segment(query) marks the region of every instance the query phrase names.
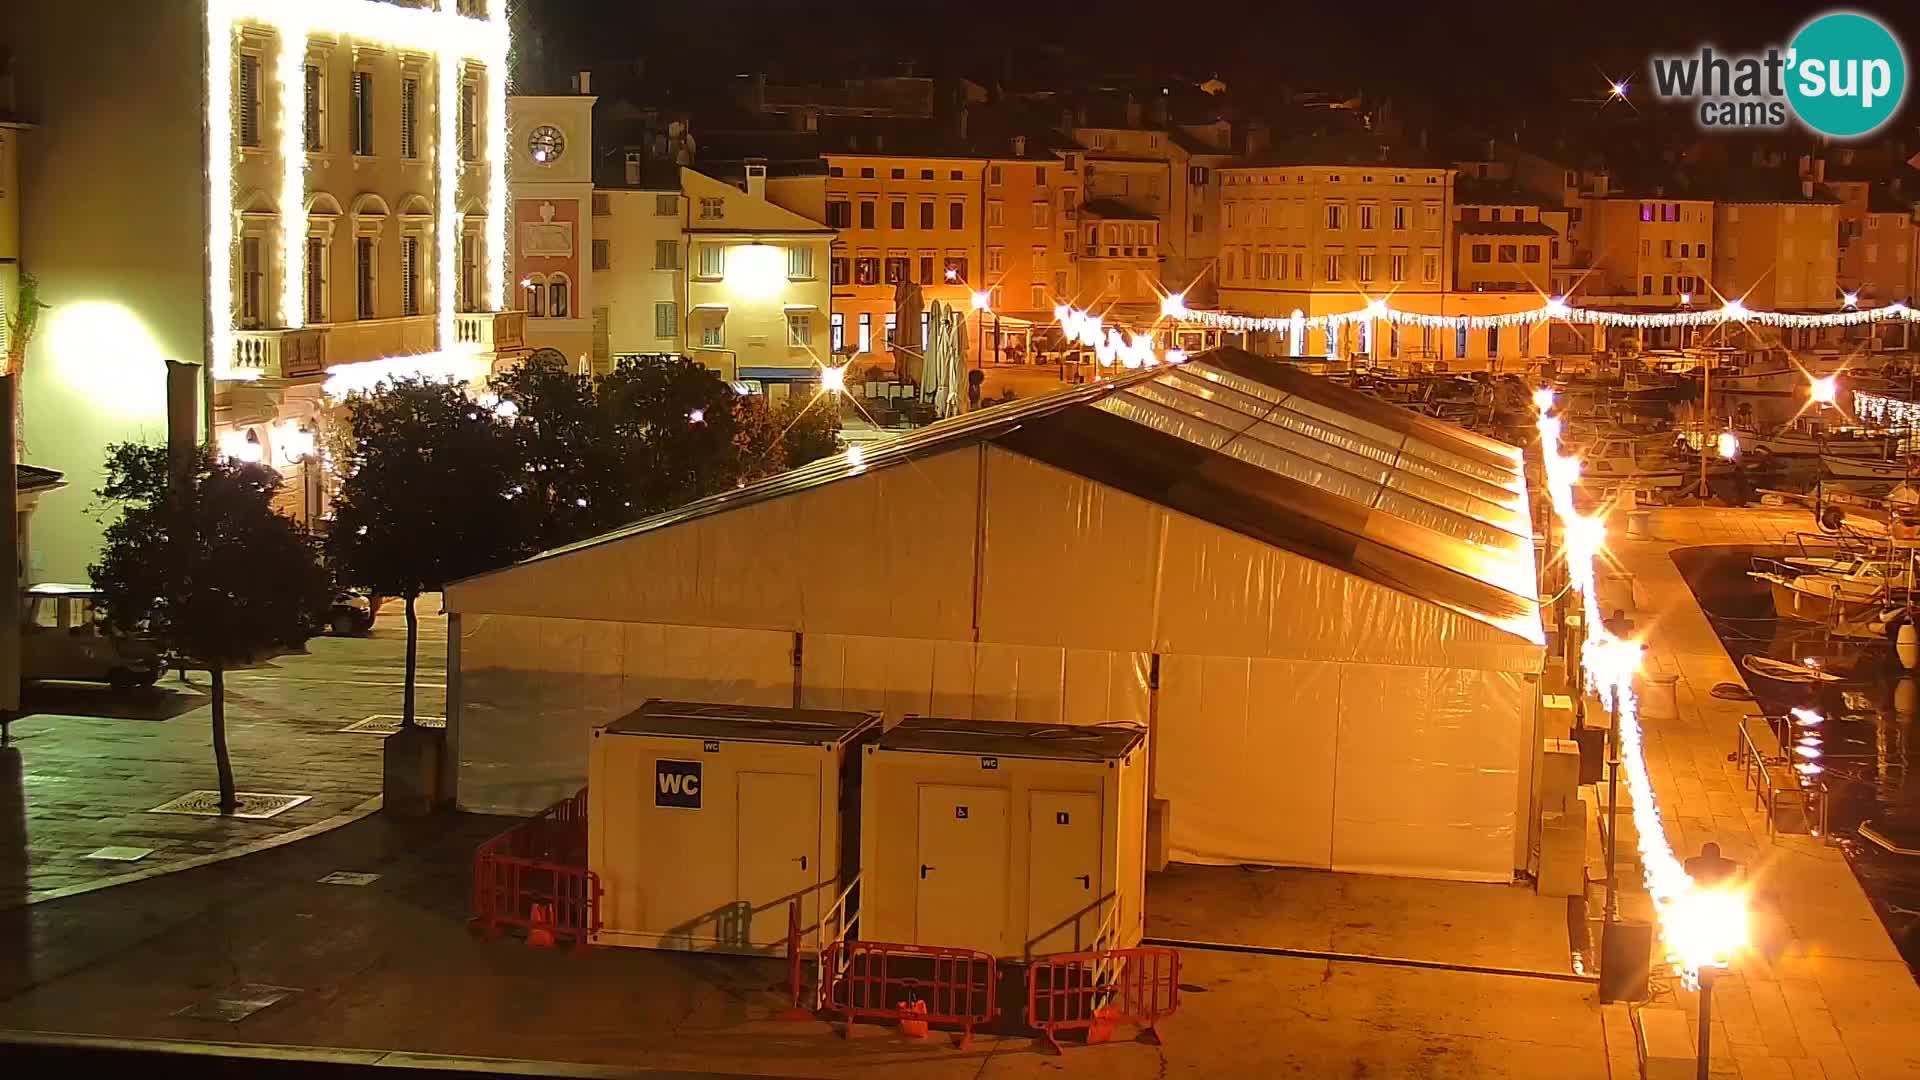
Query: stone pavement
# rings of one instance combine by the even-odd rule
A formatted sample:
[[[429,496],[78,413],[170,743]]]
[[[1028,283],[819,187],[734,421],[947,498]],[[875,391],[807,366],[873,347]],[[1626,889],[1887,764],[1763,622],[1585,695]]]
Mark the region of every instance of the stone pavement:
[[[12,725],[13,748],[0,754],[0,908],[191,865],[325,828],[371,810],[380,789],[381,738],[338,730],[374,715],[400,712],[405,635],[403,609],[389,603],[369,638],[315,638],[307,651],[226,675],[228,741],[239,791],[308,795],[310,799],[266,820],[149,813],[151,809],[192,790],[216,788],[205,672],[193,672],[186,683],[168,674],[151,693],[118,700],[104,685],[52,684],[27,688],[24,716]],[[437,596],[423,598],[419,653],[418,712],[433,717],[444,713],[446,638]],[[87,856],[106,846],[152,851],[135,861],[114,861]]]
[[[1780,936],[1777,955],[1750,952],[1715,987],[1713,1075],[1760,1079],[1920,1077],[1920,988],[1884,930],[1839,848],[1803,835],[1767,836],[1766,822],[1729,759],[1741,717],[1757,713],[1753,704],[1712,698],[1714,683],[1745,681],[1695,602],[1669,552],[1678,546],[1776,544],[1812,526],[1808,510],[1700,508],[1655,509],[1652,540],[1629,540],[1617,521],[1610,530],[1609,550],[1624,570],[1637,576],[1635,624],[1647,647],[1646,669],[1678,675],[1678,720],[1645,722],[1646,757],[1671,844],[1682,857],[1697,853],[1702,842],[1716,841],[1726,856],[1744,862],[1770,929]],[[1680,1005],[1696,1023],[1697,997],[1668,983],[1656,989],[1656,1004]]]
[[[1126,1038],[1053,1057],[1024,1032],[986,1034],[962,1051],[942,1035],[911,1041],[889,1028],[860,1024],[846,1040],[821,1021],[778,1019],[784,961],[609,948],[579,954],[475,938],[464,925],[472,846],[507,822],[458,814],[408,823],[375,815],[296,844],[115,888],[0,912],[0,1027],[116,1036],[355,1048],[785,1076],[1031,1077],[1079,1072],[1111,1080],[1235,1076],[1603,1079],[1607,1073],[1592,986],[1520,977],[1194,950],[1183,953],[1181,1011],[1163,1024],[1161,1047]],[[278,988],[285,998],[233,1023],[189,1018],[179,1012],[245,983]],[[335,870],[380,875],[364,886],[322,884]]]

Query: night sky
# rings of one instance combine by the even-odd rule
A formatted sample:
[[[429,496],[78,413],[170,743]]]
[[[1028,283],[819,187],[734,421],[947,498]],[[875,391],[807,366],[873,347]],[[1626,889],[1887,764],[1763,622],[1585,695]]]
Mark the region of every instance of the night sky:
[[[1150,4],[1134,0],[1040,0],[928,3],[904,0],[518,0],[522,26],[538,25],[548,70],[644,61],[652,82],[687,83],[763,68],[790,82],[826,82],[866,74],[893,74],[910,61],[918,74],[957,75],[1029,89],[1058,83],[1206,78],[1217,73],[1238,91],[1262,94],[1280,85],[1349,90],[1470,112],[1461,119],[1494,124],[1548,102],[1596,94],[1606,85],[1602,73],[1643,79],[1650,52],[1696,50],[1702,43],[1738,50],[1785,42],[1808,17],[1843,6],[1877,15],[1894,25],[1913,52],[1920,38],[1920,4],[1831,5],[1773,0],[1598,0],[1582,3],[1258,3],[1242,1]]]

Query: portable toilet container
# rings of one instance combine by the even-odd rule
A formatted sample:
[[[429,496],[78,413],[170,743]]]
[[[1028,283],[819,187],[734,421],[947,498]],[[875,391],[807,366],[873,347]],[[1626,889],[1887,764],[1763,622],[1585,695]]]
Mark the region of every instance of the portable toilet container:
[[[864,940],[980,950],[1003,959],[1091,949],[1107,930],[1106,947],[1135,946],[1143,934],[1147,784],[1145,729],[1130,725],[1075,727],[910,716],[863,748],[860,935]]]
[[[698,951],[761,953],[778,950],[788,939],[790,901],[801,900],[801,926],[810,930],[841,895],[844,855],[858,854],[858,744],[880,726],[880,713],[740,706],[656,700],[594,731],[589,766],[589,865],[603,888],[597,943]]]

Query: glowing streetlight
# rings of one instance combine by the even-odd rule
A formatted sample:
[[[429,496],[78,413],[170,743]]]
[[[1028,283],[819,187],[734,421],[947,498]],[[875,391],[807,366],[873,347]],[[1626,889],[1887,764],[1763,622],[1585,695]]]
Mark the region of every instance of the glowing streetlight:
[[[1683,292],[1680,296],[1680,302],[1681,306],[1689,306],[1693,300],[1690,292]]]
[[[1184,301],[1184,293],[1171,293],[1161,299],[1161,316],[1168,318],[1184,318],[1189,313]]]
[[[1549,387],[1541,387],[1534,390],[1532,396],[1532,402],[1537,411],[1544,414],[1552,409],[1555,399],[1555,391]]]
[[[833,394],[839,394],[844,393],[846,386],[846,365],[823,367],[820,378],[821,389],[825,392]]]
[[[1844,306],[1851,309],[1857,307],[1859,299],[1858,293],[1853,291],[1848,291],[1843,294],[1843,300]]]
[[[1809,391],[1811,399],[1814,403],[1825,405],[1833,405],[1837,399],[1837,376],[1832,375],[1811,379]]]
[[[1739,453],[1740,445],[1737,436],[1732,431],[1724,431],[1719,434],[1717,442],[1717,449],[1720,457],[1729,460],[1734,459]]]
[[[1747,310],[1741,299],[1733,298],[1725,301],[1721,310],[1722,319],[1733,320],[1744,319],[1747,314]]]
[[[971,294],[970,303],[972,310],[983,311],[990,309],[991,295],[988,291],[976,291]]]
[[[1563,318],[1569,313],[1569,305],[1564,297],[1553,297],[1548,299],[1545,308],[1549,317]]]

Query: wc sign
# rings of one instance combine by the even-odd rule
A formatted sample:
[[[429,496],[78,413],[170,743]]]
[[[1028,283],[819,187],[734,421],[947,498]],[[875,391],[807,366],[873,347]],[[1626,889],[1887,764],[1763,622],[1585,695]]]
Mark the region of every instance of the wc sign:
[[[699,809],[701,805],[701,763],[696,761],[684,761],[657,759],[655,779],[655,806]]]

